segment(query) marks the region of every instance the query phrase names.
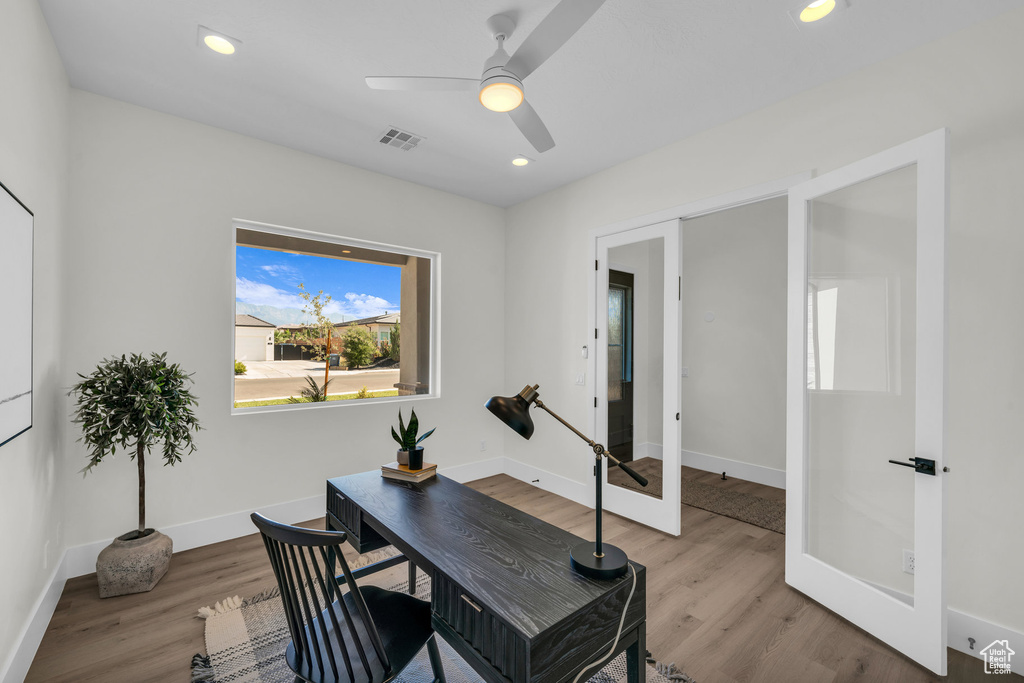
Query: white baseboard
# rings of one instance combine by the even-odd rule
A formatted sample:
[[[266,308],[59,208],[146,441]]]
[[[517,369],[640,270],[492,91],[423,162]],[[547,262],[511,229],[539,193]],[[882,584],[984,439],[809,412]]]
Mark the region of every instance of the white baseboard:
[[[1011,660],[1011,670],[1017,674],[1024,675],[1024,633],[1000,626],[952,608],[948,608],[948,630],[947,643],[949,647],[982,660],[981,650],[997,640],[1008,640],[1010,647],[1017,653]],[[972,650],[969,638],[975,639]]]
[[[496,457],[487,460],[440,468],[438,472],[460,483],[472,481],[504,473],[504,457]]]
[[[786,470],[781,470],[686,450],[681,450],[681,464],[687,466],[705,471],[720,473],[724,471],[729,476],[782,489],[786,488]]]
[[[37,599],[31,611],[31,615],[25,624],[10,655],[0,668],[0,680],[4,683],[23,683],[61,596],[66,580],[66,560],[67,556],[66,551],[55,568],[46,587]]]
[[[526,483],[561,496],[592,508],[594,507],[594,499],[589,487],[574,480],[548,472],[540,468],[520,462],[505,456],[504,461],[504,473]]]
[[[172,539],[174,553],[251,534],[257,532],[250,518],[251,508],[233,513],[162,528],[159,530]],[[323,516],[325,511],[324,494],[316,496],[257,508],[259,512],[272,519],[286,523],[295,523]],[[66,556],[67,568],[67,577],[71,578],[95,572],[95,565],[99,552],[112,541],[105,540],[68,548]]]

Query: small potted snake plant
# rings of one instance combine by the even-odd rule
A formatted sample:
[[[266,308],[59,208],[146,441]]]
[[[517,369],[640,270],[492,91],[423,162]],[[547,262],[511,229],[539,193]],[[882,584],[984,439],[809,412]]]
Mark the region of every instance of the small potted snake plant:
[[[397,453],[397,457],[399,465],[405,465],[414,470],[422,469],[423,463],[423,447],[418,445],[434,432],[436,428],[431,430],[417,438],[419,427],[419,422],[414,410],[412,410],[408,426],[404,424],[400,409],[399,414],[399,432],[392,427],[391,432],[393,437],[400,447]]]

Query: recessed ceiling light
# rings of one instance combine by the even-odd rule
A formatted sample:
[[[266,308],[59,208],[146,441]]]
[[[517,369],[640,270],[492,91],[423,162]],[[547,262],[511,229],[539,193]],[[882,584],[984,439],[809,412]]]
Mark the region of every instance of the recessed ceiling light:
[[[215,52],[225,55],[229,55],[234,54],[241,41],[201,25],[198,25],[198,43],[204,45]]]
[[[218,53],[228,55],[235,53],[235,46],[229,41],[219,36],[211,35],[207,35],[204,39],[204,43],[212,50]]]
[[[799,17],[802,22],[807,23],[813,22],[823,18],[832,12],[836,6],[836,0],[816,0],[804,8],[800,13]]]
[[[516,166],[524,166],[530,163],[530,159],[522,155],[519,155],[512,159],[512,164]]]

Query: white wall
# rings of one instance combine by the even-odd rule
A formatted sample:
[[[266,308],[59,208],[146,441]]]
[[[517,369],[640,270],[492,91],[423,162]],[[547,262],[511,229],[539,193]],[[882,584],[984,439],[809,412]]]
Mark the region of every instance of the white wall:
[[[34,415],[33,428],[0,448],[0,519],[4,522],[0,569],[0,680],[9,669],[15,648],[21,642],[36,602],[48,587],[62,555],[64,534],[60,503],[63,480],[61,471],[67,466],[60,447],[67,420],[62,399],[66,378],[62,370],[61,299],[59,277],[62,267],[62,238],[66,217],[68,128],[67,111],[68,88],[65,73],[37,4],[32,0],[14,0],[0,4],[0,180],[34,212],[33,367]],[[23,334],[24,330],[8,331],[4,326],[11,321],[0,321],[0,334]]]
[[[396,422],[399,404],[354,404],[231,416],[232,358],[234,304],[232,219],[244,219],[440,252],[441,398],[401,404],[406,415],[413,405],[422,424],[438,430],[425,444],[430,460],[446,467],[501,454],[501,426],[482,406],[503,384],[504,215],[501,209],[73,89],[70,224],[65,312],[69,329],[94,329],[68,349],[64,384],[113,353],[162,351],[195,375],[202,432],[197,436],[198,451],[171,469],[154,462],[148,477],[147,520],[151,526],[165,527],[322,494],[327,477],[372,469],[395,455],[389,427]],[[104,463],[83,479],[76,471],[85,461],[85,449],[68,441],[69,462],[58,475],[66,481],[67,545],[73,546],[112,538],[135,525],[136,471],[123,455]],[[177,334],[183,319],[204,335]],[[468,340],[463,330],[470,319],[475,333]],[[488,453],[480,454],[481,439],[492,445]],[[61,418],[71,410],[70,402],[58,411]]]
[[[1024,403],[1024,310],[1017,294],[1024,290],[1024,230],[1019,229],[1024,206],[1024,101],[1020,67],[1024,60],[1024,11],[1016,11],[809,91],[509,209],[506,245],[507,381],[508,394],[529,381],[539,383],[543,400],[572,423],[588,425],[592,417],[591,388],[573,386],[573,377],[587,368],[579,347],[593,343],[586,310],[588,277],[593,267],[587,234],[589,229],[813,169],[825,172],[944,126],[952,130],[948,449],[952,472],[949,480],[950,606],[1019,631],[1024,629],[1024,591],[1020,590],[1019,567],[1024,565],[1024,548],[1019,541],[1019,520],[1024,518],[1024,458],[1019,457],[1024,436],[1021,408]],[[587,481],[588,456],[568,431],[540,423],[530,443],[513,435],[506,437],[506,456],[582,483]]]
[[[786,370],[787,199],[776,198],[702,216],[682,222],[683,247],[681,364],[688,369],[688,376],[682,379],[681,442],[684,451],[775,469],[785,470]],[[704,319],[708,312],[715,314],[711,323]]]

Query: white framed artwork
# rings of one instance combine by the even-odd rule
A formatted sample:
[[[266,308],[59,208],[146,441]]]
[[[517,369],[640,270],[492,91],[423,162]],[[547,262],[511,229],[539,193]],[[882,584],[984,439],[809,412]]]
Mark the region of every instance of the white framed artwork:
[[[0,328],[3,332],[0,336],[0,447],[32,427],[33,365],[32,361],[33,305],[33,213],[0,182]]]

